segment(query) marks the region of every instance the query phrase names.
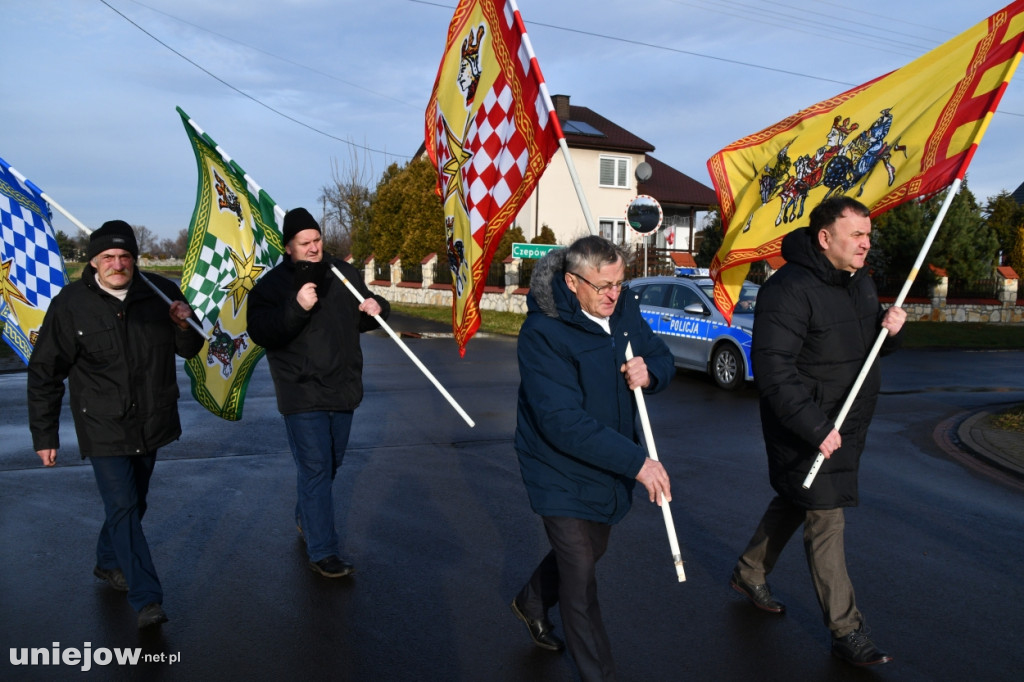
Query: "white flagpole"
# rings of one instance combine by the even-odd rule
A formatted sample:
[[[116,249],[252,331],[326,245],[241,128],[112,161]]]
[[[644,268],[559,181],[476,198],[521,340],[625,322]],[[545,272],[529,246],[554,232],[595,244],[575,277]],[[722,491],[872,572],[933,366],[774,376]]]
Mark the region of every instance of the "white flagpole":
[[[598,231],[596,227],[572,158],[563,134],[559,135],[559,146],[565,160],[574,188],[582,209],[590,234],[597,235]],[[557,120],[557,114],[544,79],[540,78],[540,90],[549,114],[553,114]],[[522,36],[523,45],[531,64],[539,64],[527,32],[523,29]],[[513,12],[519,16],[519,10],[515,0],[508,0]]]
[[[12,167],[8,169],[20,180],[37,192],[41,198],[63,215],[80,229],[85,235],[91,235],[92,231],[83,224],[74,216],[48,195]],[[174,302],[139,271],[137,275],[169,306]],[[190,318],[186,321],[194,330],[205,338],[210,339],[194,319]]]
[[[470,427],[474,427],[475,423],[464,410],[407,346],[387,323],[378,315],[373,315],[374,318],[432,383],[466,422]],[[342,281],[359,302],[361,304],[365,299],[350,281],[332,264],[331,269],[336,276]]]
[[[958,177],[951,185],[949,190],[906,280],[894,304],[895,307],[901,307],[919,271],[949,208],[962,183]],[[876,359],[888,334],[887,330],[883,328],[879,334],[835,421],[835,430],[840,429],[868,374],[872,365]],[[825,460],[825,455],[819,452],[802,485],[803,489],[809,489],[813,483],[818,472]]]
[[[684,582],[686,578],[680,549],[674,524],[668,501],[662,493],[661,500],[661,506],[671,551],[679,582]],[[659,461],[653,437],[642,389],[638,387],[633,390],[636,399],[647,446],[648,453],[651,459]],[[634,358],[630,343],[627,343],[625,354],[627,360]]]
[[[474,427],[475,423],[432,374],[380,316],[372,316],[393,339],[406,354],[427,377],[470,426]],[[365,299],[351,283],[335,266],[331,265],[331,269],[337,277],[341,280],[361,304]],[[231,164],[231,158],[223,148],[218,145],[213,145],[216,151],[226,163]],[[261,190],[260,186],[246,173],[244,177],[257,196]],[[279,224],[283,225],[284,211],[275,203],[274,212]],[[198,134],[208,140],[204,132],[190,117],[188,122]]]

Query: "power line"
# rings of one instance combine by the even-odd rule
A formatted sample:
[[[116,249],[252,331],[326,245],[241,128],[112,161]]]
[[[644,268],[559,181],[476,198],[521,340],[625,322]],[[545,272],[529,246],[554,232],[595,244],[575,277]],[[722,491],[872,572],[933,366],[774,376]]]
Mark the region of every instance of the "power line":
[[[410,103],[341,78],[335,75],[267,51],[261,48],[235,39],[145,4],[136,0],[128,0],[135,4],[176,21],[222,39],[242,46],[270,57],[317,74],[371,94],[406,106],[413,107]]]
[[[228,82],[186,56],[158,38],[104,0],[99,0],[105,5],[139,30],[152,39],[193,66],[228,88],[264,108],[280,116],[309,130],[352,147],[366,151],[381,154],[386,157],[399,158],[409,158],[359,144],[336,136],[297,119],[263,102]]]

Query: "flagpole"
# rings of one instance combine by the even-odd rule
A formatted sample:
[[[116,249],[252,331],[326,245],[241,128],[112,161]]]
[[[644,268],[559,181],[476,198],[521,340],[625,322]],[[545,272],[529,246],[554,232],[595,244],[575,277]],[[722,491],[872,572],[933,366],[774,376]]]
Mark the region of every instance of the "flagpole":
[[[598,232],[596,227],[579,178],[566,141],[564,137],[559,137],[559,146],[562,152],[579,201],[581,205],[587,225],[591,235],[597,235]],[[545,86],[545,97],[548,97]]]
[[[893,306],[901,307],[913,283],[934,240],[954,197],[959,190],[963,180],[958,176],[951,185],[949,190],[906,280]],[[872,365],[877,357],[888,334],[888,330],[883,328],[879,334],[835,421],[835,430],[840,429]],[[825,455],[819,452],[802,485],[803,489],[809,489],[825,459]]]
[[[77,227],[86,235],[91,235],[92,231],[83,224],[79,220],[43,191],[14,168],[9,166],[10,172],[34,191],[45,201],[63,215]],[[138,276],[166,303],[170,306],[174,302],[139,271]],[[194,330],[205,338],[210,339],[207,335],[194,319],[188,318],[187,322]]]
[[[464,410],[419,359],[415,355],[380,315],[373,315],[373,317],[431,382],[466,422],[470,427],[474,427],[475,423]],[[365,299],[350,281],[332,264],[331,269],[336,276],[340,279],[361,304]]]
[[[549,114],[549,118],[556,130],[560,148],[562,152],[577,196],[584,214],[590,235],[597,235],[598,233],[577,172],[565,138],[559,122],[557,114],[541,71],[528,34],[525,29],[520,12],[515,0],[508,0],[514,15],[522,28],[521,33],[523,46],[531,63],[532,68],[536,69],[539,76],[540,90]]]
[[[684,582],[686,578],[680,549],[675,528],[668,501],[662,492],[661,497],[661,506],[671,551],[679,582]],[[648,453],[651,459],[659,461],[645,404],[642,388],[638,387],[633,389],[637,404],[645,437]],[[634,358],[630,343],[627,343],[625,354],[627,361]]]
[[[374,318],[389,334],[402,349],[464,419],[470,427],[474,427],[475,423],[433,375],[401,340],[379,315],[375,315]],[[205,138],[227,164],[232,164],[230,155],[221,147],[213,142],[198,125],[191,118],[187,118],[188,122],[201,138]],[[332,264],[331,268],[335,275],[341,280],[361,304],[365,299],[353,285]],[[248,174],[243,173],[243,177],[257,195],[263,190]],[[279,224],[283,224],[284,212],[275,202],[274,212]]]

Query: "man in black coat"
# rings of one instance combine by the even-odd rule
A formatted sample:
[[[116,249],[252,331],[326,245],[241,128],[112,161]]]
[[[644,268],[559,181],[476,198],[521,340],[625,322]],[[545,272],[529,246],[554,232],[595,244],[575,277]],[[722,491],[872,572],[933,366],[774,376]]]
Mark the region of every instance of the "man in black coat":
[[[283,414],[290,446],[297,468],[297,488],[296,523],[306,542],[310,568],[325,577],[336,578],[351,574],[354,566],[339,557],[339,539],[335,525],[332,487],[347,446],[353,415],[363,396],[360,333],[379,326],[373,316],[387,317],[391,308],[386,300],[369,292],[358,271],[350,264],[330,257],[323,251],[320,227],[305,208],[296,208],[287,212],[282,223],[285,252],[282,262],[261,278],[249,294],[247,325],[251,338],[266,349],[279,410]],[[333,265],[357,288],[364,299],[362,304],[330,270]]]
[[[803,524],[806,557],[826,625],[832,633],[832,653],[843,660],[859,666],[886,663],[893,658],[875,647],[864,631],[864,619],[857,608],[846,566],[844,547],[844,508],[858,503],[858,466],[880,385],[879,365],[874,362],[840,430],[833,423],[883,327],[888,333],[881,352],[894,351],[907,313],[898,307],[882,311],[873,282],[864,267],[870,245],[870,209],[853,199],[841,195],[824,201],[810,213],[810,226],[793,231],[784,238],[781,252],[787,263],[760,288],[755,311],[752,357],[772,486],[776,493],[732,575],[730,585],[762,610],[781,614],[786,608],[772,596],[766,580],[790,536]],[[827,458],[811,488],[801,486],[819,451]]]
[[[58,429],[65,378],[70,390],[70,403],[82,458],[89,457],[107,514],[97,542],[97,561],[94,574],[118,590],[127,592],[128,601],[137,612],[139,628],[164,623],[163,593],[141,525],[157,449],[180,437],[175,354],[190,359],[203,347],[204,337],[188,326],[192,312],[177,285],[152,273],[148,285],[134,269],[139,246],[129,223],[110,220],[91,234],[87,254],[89,260],[80,280],[65,286],[50,303],[30,358],[27,378],[29,418],[34,447],[44,466],[54,467],[59,443]],[[150,286],[156,287],[173,302],[169,306]]]

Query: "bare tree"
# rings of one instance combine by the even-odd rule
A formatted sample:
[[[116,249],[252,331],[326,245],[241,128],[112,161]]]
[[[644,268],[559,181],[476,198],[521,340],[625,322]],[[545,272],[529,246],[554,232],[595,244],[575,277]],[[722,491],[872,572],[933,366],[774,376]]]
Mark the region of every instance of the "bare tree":
[[[360,160],[357,152],[353,146],[348,165],[343,169],[339,168],[337,160],[332,158],[331,183],[322,187],[320,197],[323,213],[321,225],[326,250],[336,256],[347,256],[352,250],[354,236],[368,228],[370,221],[370,210],[374,194],[370,187],[373,170],[367,156]]]
[[[157,239],[157,235],[146,227],[141,225],[133,225],[140,256],[152,254],[156,249],[158,245]]]
[[[175,239],[166,238],[161,241],[158,250],[162,257],[181,259],[185,257],[188,246],[188,229],[181,229]]]

